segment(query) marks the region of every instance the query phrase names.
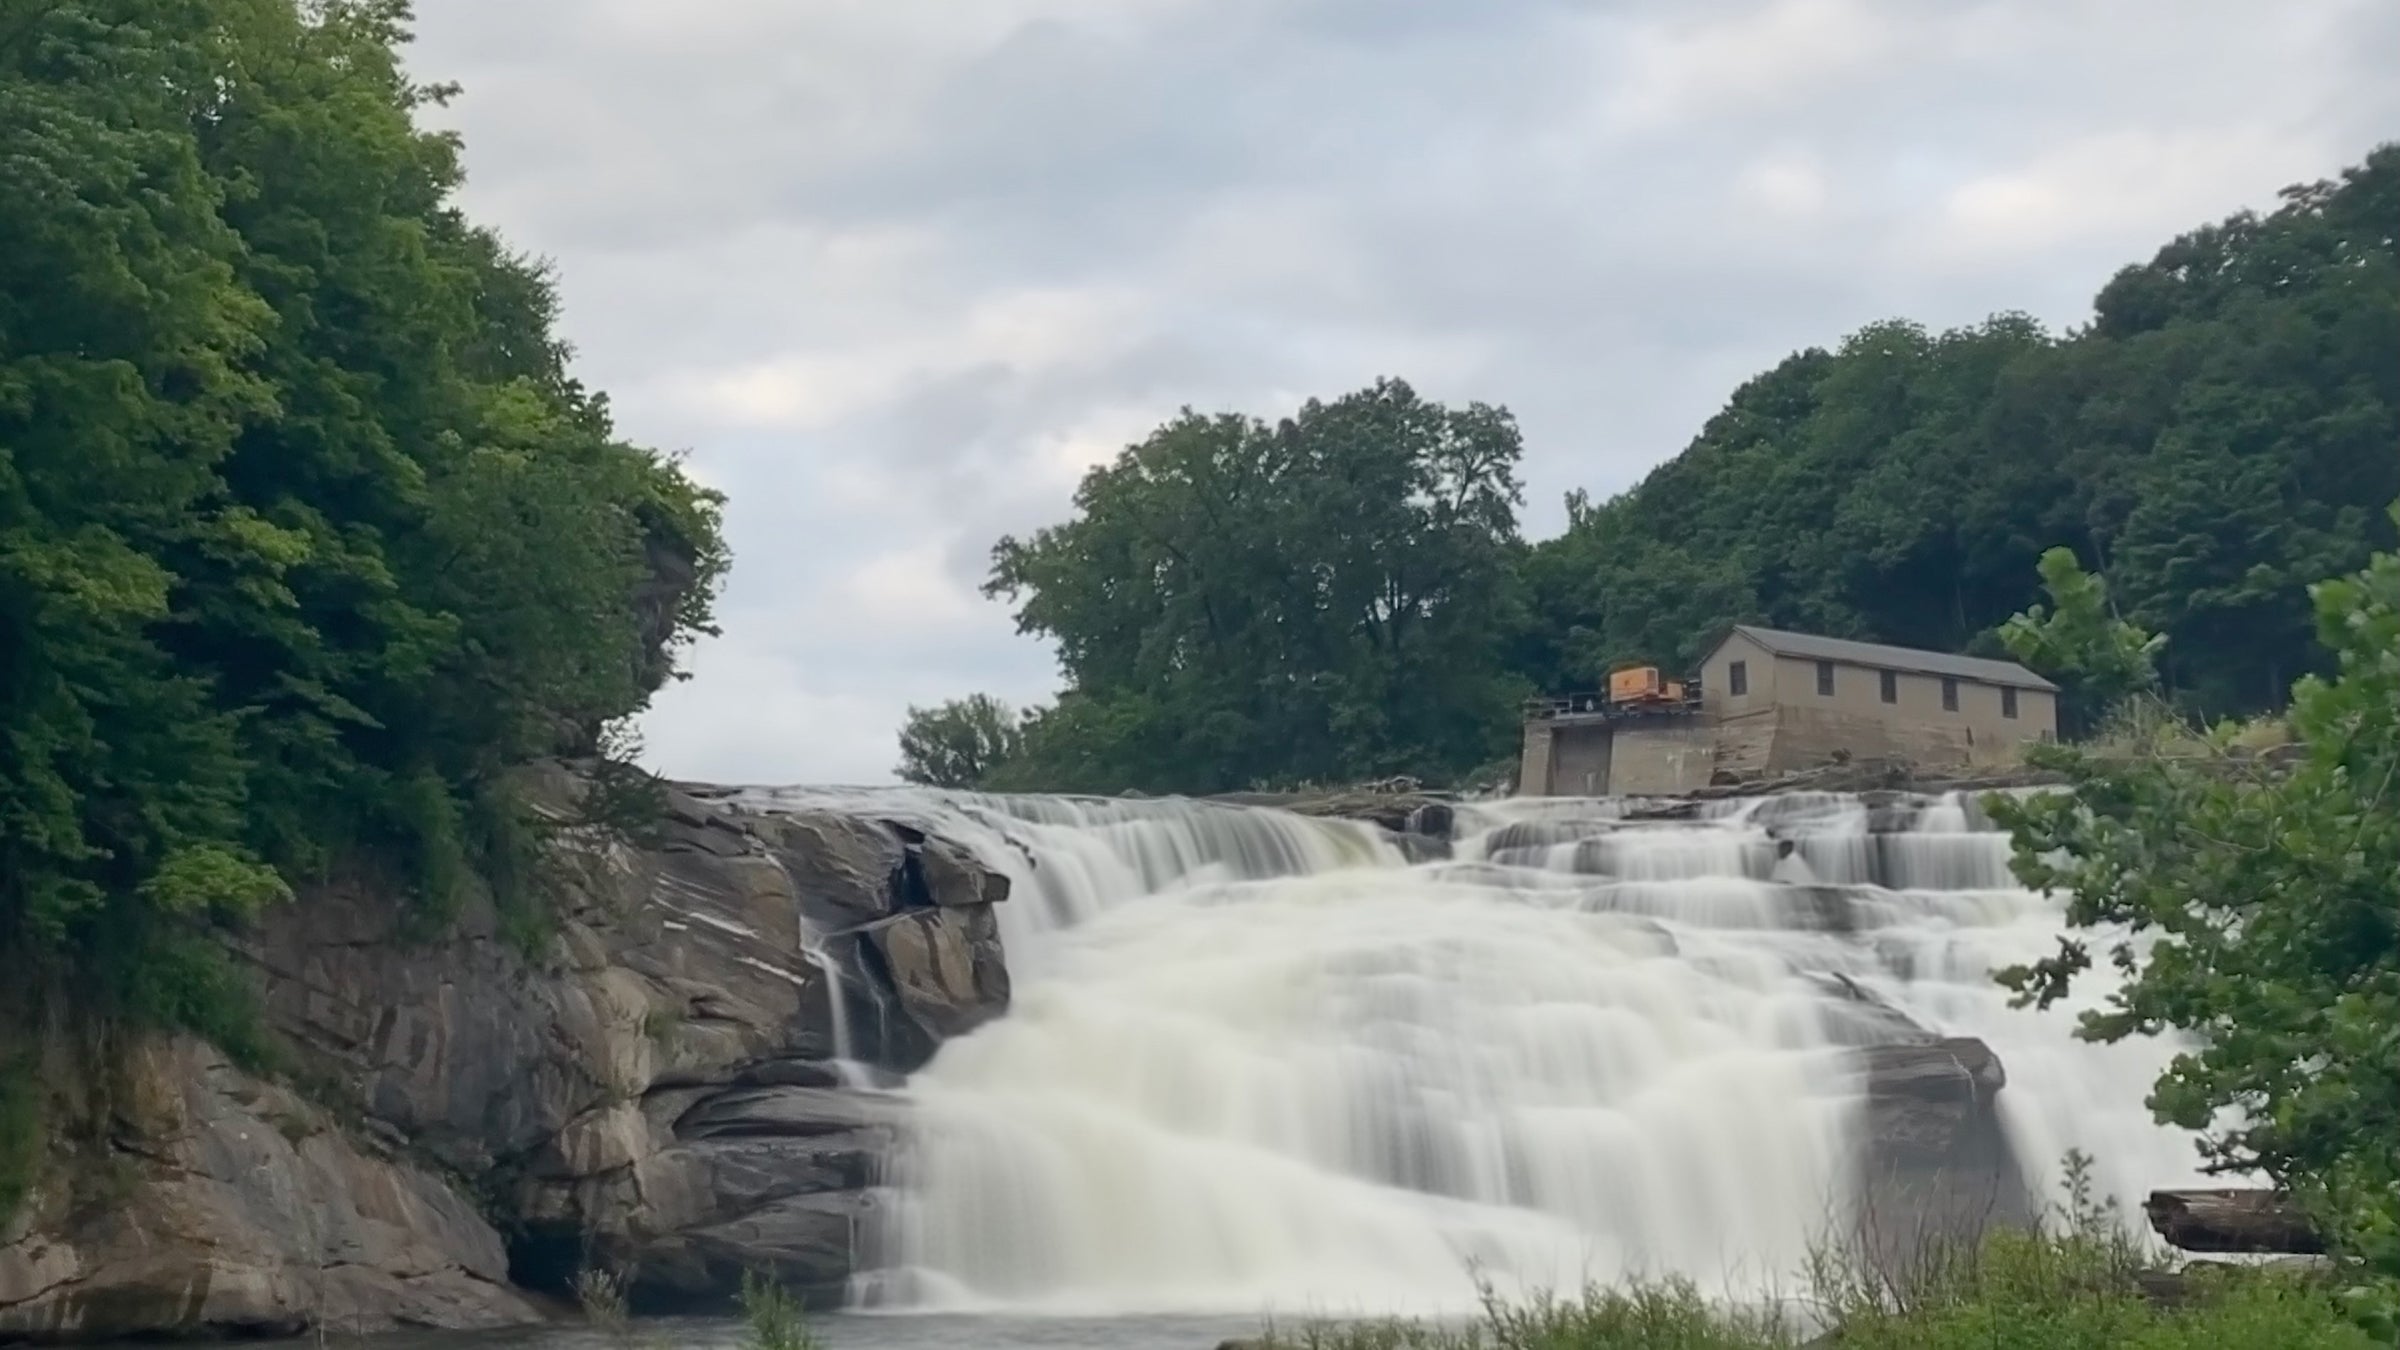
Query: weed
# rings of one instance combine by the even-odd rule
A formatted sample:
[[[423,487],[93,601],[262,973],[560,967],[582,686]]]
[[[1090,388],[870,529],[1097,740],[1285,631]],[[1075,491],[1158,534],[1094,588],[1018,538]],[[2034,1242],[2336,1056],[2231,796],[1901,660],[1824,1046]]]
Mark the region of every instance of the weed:
[[[745,1274],[739,1294],[740,1305],[748,1326],[744,1344],[747,1350],[819,1350],[820,1343],[809,1329],[801,1302],[775,1281],[753,1272]]]

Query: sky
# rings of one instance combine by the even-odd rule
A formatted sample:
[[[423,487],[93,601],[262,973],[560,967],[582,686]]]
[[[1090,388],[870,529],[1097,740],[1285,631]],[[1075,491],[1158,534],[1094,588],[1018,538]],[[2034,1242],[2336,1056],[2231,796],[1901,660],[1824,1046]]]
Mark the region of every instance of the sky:
[[[979,590],[995,540],[1066,519],[1079,476],[1185,406],[1270,416],[1395,375],[1434,399],[1504,404],[1524,430],[1527,534],[1556,533],[1570,488],[1611,496],[1681,449],[1741,381],[1793,352],[1897,315],[1940,328],[2020,309],[2058,328],[2083,321],[2097,286],[2177,233],[2337,171],[2400,133],[2400,5],[2390,0],[633,0],[418,0],[417,76],[464,85],[436,120],[465,136],[468,214],[555,265],[579,376],[609,394],[626,438],[688,455],[689,471],[725,494],[734,567],[708,638],[642,722],[652,767],[682,779],[773,782],[889,782],[905,709],[980,690],[1026,705],[1055,691],[1054,654]]]

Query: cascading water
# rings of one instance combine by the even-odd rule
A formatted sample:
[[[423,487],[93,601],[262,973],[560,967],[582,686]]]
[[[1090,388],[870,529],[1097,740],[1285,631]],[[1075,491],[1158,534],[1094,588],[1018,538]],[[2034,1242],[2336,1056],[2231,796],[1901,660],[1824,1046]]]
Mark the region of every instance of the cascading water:
[[[1016,882],[1002,925],[1017,992],[1008,1016],[948,1045],[908,1084],[914,1119],[858,1292],[867,1306],[1110,1312],[1439,1310],[1468,1303],[1478,1274],[1507,1290],[1678,1272],[1735,1297],[1785,1286],[1853,1193],[1861,1085],[1855,1045],[1894,1038],[1896,1026],[1985,1040],[2008,1070],[2001,1113],[2020,1163],[2043,1186],[2070,1145],[2095,1156],[2102,1189],[2128,1198],[2196,1176],[2189,1138],[2152,1125],[2140,1097],[2172,1048],[2151,1041],[2097,1048],[2071,1039],[2074,1008],[2011,1010],[1989,970],[2049,952],[2059,931],[2056,905],[2013,882],[2004,838],[1963,798],[1907,804],[1804,794],[1712,804],[1689,820],[1631,820],[1622,802],[1525,801],[1461,808],[1454,860],[1410,865],[1375,827],[1210,804],[874,792],[874,809],[969,845]],[[759,793],[755,807],[825,799]]]

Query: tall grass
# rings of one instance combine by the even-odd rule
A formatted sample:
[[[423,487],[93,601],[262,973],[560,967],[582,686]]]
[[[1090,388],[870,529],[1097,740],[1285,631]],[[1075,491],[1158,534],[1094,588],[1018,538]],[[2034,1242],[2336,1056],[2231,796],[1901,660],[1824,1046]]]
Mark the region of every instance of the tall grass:
[[[2113,1202],[2095,1202],[2090,1188],[2088,1160],[2069,1156],[2065,1199],[2052,1217],[2031,1231],[2003,1230],[1966,1242],[1928,1238],[1898,1261],[1865,1240],[1818,1247],[1801,1276],[1802,1297],[1765,1310],[1734,1309],[1710,1300],[1688,1281],[1675,1279],[1509,1301],[1486,1294],[1481,1319],[1461,1329],[1419,1322],[1322,1323],[1265,1333],[1256,1350],[1793,1350],[1804,1345],[1815,1350],[2370,1350],[2385,1344],[2346,1318],[2326,1285],[2286,1271],[2213,1268],[2184,1275],[2174,1301],[2146,1297],[2145,1278],[2158,1270],[2153,1250],[2129,1231]]]

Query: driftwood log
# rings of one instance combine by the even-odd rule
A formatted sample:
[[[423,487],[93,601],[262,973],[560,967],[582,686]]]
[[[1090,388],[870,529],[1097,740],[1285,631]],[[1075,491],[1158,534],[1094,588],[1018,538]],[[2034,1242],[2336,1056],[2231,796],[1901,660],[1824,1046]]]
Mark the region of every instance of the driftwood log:
[[[2298,1205],[2287,1196],[2268,1189],[2232,1189],[2154,1190],[2143,1207],[2152,1228],[2169,1244],[2186,1252],[2319,1254],[2325,1252],[2324,1240]]]

